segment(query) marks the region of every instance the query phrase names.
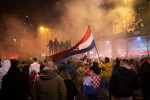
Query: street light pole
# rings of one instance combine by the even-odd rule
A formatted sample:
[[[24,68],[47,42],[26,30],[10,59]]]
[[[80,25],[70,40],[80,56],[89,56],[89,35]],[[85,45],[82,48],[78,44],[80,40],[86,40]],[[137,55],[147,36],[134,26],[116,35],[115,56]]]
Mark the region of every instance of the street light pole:
[[[128,37],[127,24],[127,0],[125,0],[125,19],[126,29],[126,33],[127,37],[125,43],[126,41],[126,56],[128,59]]]

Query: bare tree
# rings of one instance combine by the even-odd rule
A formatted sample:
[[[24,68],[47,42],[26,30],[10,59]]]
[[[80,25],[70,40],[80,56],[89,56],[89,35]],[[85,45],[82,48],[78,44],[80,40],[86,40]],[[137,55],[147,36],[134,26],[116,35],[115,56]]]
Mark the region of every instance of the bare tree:
[[[139,38],[141,39],[137,41],[137,45],[142,51],[146,51],[147,53],[147,57],[149,57],[150,56],[149,52],[150,54],[150,34],[148,32],[146,36],[147,37]],[[144,47],[144,48],[141,46],[143,43]]]

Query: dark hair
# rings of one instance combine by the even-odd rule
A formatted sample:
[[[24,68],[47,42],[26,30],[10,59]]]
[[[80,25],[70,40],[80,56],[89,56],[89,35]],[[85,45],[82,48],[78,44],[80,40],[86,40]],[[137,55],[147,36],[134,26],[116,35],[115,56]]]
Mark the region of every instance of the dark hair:
[[[105,63],[109,63],[109,58],[107,57],[105,57]]]
[[[69,60],[68,59],[67,64],[70,64],[72,62]]]
[[[130,59],[129,62],[130,64],[134,64],[134,60],[132,59]]]
[[[129,61],[126,59],[122,59],[122,63],[123,61],[124,63],[129,64]]]
[[[41,65],[40,68],[41,71],[45,66],[46,65]]]
[[[94,71],[94,73],[98,75],[99,73],[100,75],[101,70],[102,69],[98,67],[98,63],[97,62],[93,62],[93,67],[90,67],[89,69]]]
[[[17,60],[12,59],[11,62],[11,66],[9,70],[8,71],[7,75],[11,75],[9,76],[14,75],[19,75],[17,74],[21,72],[19,68],[18,69],[19,61]]]
[[[34,61],[37,61],[37,58],[33,58]]]

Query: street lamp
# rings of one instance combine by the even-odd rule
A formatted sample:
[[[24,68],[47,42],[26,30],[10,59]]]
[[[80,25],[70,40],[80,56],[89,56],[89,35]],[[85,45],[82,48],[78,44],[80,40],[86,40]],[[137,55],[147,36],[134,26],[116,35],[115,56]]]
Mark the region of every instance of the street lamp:
[[[17,41],[14,37],[13,41],[15,42],[15,56],[16,54],[16,41]]]
[[[48,42],[48,34],[49,28],[48,28],[44,26],[41,26],[39,27],[40,31],[44,34],[42,34],[44,38],[45,42],[44,45],[45,48],[47,44],[48,44],[47,40]],[[45,49],[45,54],[47,52],[46,47]]]

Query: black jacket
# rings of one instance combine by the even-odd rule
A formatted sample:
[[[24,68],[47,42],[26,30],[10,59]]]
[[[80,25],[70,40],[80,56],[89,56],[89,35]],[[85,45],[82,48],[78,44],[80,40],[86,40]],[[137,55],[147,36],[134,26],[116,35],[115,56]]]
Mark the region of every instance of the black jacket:
[[[23,71],[22,73],[19,68],[13,67],[15,68],[11,67],[6,75],[3,77],[2,82],[2,87],[0,93],[0,99],[3,100],[27,100],[26,96],[27,88],[27,81],[24,74],[23,75]]]
[[[78,95],[77,94],[77,88],[75,84],[72,80],[64,80],[67,90],[67,100],[74,100],[74,96]]]
[[[134,90],[139,88],[139,82],[138,78],[136,74],[132,69],[128,69],[124,67],[119,67],[112,75],[111,79],[110,80],[110,90],[111,94],[115,96],[116,97],[131,97],[133,93],[133,89]]]
[[[141,69],[141,82],[142,88],[145,88],[150,90],[150,64],[147,62],[146,62],[142,64]]]

